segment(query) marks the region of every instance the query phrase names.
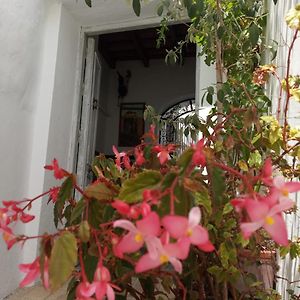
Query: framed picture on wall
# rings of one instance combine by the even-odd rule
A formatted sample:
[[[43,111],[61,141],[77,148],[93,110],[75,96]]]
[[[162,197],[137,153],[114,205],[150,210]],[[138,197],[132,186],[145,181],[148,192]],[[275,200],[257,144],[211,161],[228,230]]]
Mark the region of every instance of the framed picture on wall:
[[[133,147],[140,144],[140,140],[144,133],[144,128],[145,124],[144,121],[144,117],[145,103],[122,103],[120,106],[119,132],[119,137],[118,146],[123,147]]]

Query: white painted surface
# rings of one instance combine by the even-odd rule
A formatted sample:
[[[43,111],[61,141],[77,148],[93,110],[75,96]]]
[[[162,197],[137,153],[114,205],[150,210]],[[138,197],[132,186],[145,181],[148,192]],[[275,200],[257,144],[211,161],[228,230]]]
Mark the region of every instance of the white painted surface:
[[[61,10],[59,30],[56,43],[57,45],[57,52],[56,61],[54,65],[55,71],[54,81],[51,83],[53,91],[52,96],[52,104],[50,114],[48,133],[49,137],[47,143],[46,150],[47,152],[45,162],[50,163],[54,157],[57,158],[61,166],[66,169],[69,169],[69,164],[73,157],[69,157],[69,151],[71,140],[71,132],[74,108],[77,104],[74,97],[75,89],[75,83],[78,51],[80,35],[80,26],[66,9],[62,6]],[[49,232],[54,231],[53,218],[53,211],[52,206],[49,207],[44,200],[41,209],[40,227],[39,229],[40,233]],[[46,190],[50,187],[59,183],[53,179],[51,172],[47,172],[45,177],[43,189]]]
[[[96,0],[92,1],[92,8],[90,8],[85,4],[84,0],[61,0],[65,6],[76,19],[79,22],[84,26],[92,26],[94,25],[101,26],[105,24],[115,23],[117,19],[123,22],[132,20],[137,19],[133,11],[131,6],[130,1],[122,0]],[[141,14],[141,19],[151,18],[156,15],[156,8],[160,0],[156,0],[154,1],[143,1],[142,5]]]
[[[278,2],[277,6],[274,6],[271,0],[269,4],[270,14],[268,29],[269,38],[278,41],[279,43],[278,55],[274,63],[279,67],[278,71],[281,78],[284,78],[286,73],[287,59],[288,49],[287,45],[290,45],[292,39],[293,31],[287,27],[284,17],[289,9],[295,6],[300,1],[294,0],[287,0]],[[298,270],[299,266],[299,259],[291,260],[288,254],[285,260],[278,259],[280,269],[277,275],[287,279],[290,281],[300,281],[300,274]],[[300,220],[298,214],[291,214],[286,216],[286,220],[290,239],[295,240],[300,234]],[[277,289],[282,296],[282,299],[289,299],[289,294],[285,291],[288,289],[294,290],[296,294],[300,294],[300,290],[298,282],[294,284],[289,284],[287,280],[278,279],[277,284]],[[300,126],[300,104],[292,99],[291,98],[288,117],[291,126]],[[292,57],[291,71],[290,74],[300,74],[300,38],[296,42]],[[275,79],[270,86],[270,90],[272,97],[273,110],[274,115],[276,113],[279,91],[278,81],[277,83]],[[300,204],[300,193],[291,194],[291,198],[295,201],[298,208]],[[281,114],[281,122],[283,122],[282,116]],[[283,95],[283,101],[285,98]]]
[[[162,113],[166,109],[172,105],[182,100],[195,97],[195,67],[196,63],[194,58],[188,58],[182,67],[178,66],[167,66],[163,59],[159,60],[150,60],[150,68],[145,68],[140,61],[134,61],[118,62],[115,70],[112,69],[108,70],[107,74],[103,73],[103,77],[107,78],[107,87],[105,98],[107,102],[106,115],[101,112],[99,114],[99,120],[98,127],[100,130],[103,125],[103,119],[106,130],[101,132],[98,136],[96,149],[100,152],[107,154],[112,154],[111,145],[118,145],[119,117],[120,108],[118,105],[118,85],[117,70],[124,76],[127,70],[131,70],[132,76],[129,82],[128,93],[122,102],[143,102],[154,107],[158,113]]]
[[[47,107],[47,91],[42,84],[44,78],[49,81],[47,63],[52,57],[42,57],[45,53],[44,42],[46,36],[51,42],[51,35],[56,23],[51,22],[51,29],[50,31],[47,23],[57,12],[50,12],[53,7],[59,5],[55,2],[32,0],[5,0],[1,2],[0,13],[1,26],[0,31],[1,46],[0,51],[0,68],[1,72],[0,87],[1,108],[0,113],[1,120],[0,135],[2,142],[0,149],[1,164],[0,173],[0,183],[1,199],[20,199],[31,196],[36,192],[42,190],[43,180],[40,176],[43,172],[42,167],[44,163],[40,159],[43,154],[43,139],[47,134],[47,129],[39,121],[45,117],[43,113]],[[35,245],[31,245],[30,256],[26,250],[20,253],[18,245],[6,256],[2,240],[0,262],[1,267],[0,282],[0,299],[16,288],[22,275],[18,271],[17,264],[36,255]],[[38,220],[32,225],[26,226],[19,226],[18,231],[33,234],[37,232]],[[48,54],[54,45],[49,45]],[[42,172],[35,172],[39,168]],[[42,94],[42,102],[40,97]]]

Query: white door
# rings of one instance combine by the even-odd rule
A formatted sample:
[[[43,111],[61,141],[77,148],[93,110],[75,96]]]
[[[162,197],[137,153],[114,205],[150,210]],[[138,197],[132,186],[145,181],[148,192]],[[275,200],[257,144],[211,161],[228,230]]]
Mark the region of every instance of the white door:
[[[78,178],[77,179],[79,186],[83,187],[92,181],[92,175],[91,166],[95,153],[96,134],[98,118],[98,107],[100,99],[101,68],[100,60],[95,49],[95,40],[92,36],[87,39],[87,49],[86,53],[85,66],[83,90],[81,113],[81,118],[79,127],[79,142],[78,151],[77,174]]]

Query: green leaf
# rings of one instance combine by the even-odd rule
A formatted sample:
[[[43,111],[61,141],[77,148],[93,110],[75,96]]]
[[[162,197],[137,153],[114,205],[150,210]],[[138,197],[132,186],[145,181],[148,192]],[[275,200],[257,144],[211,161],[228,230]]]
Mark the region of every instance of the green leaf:
[[[222,205],[224,203],[225,199],[225,191],[226,187],[224,178],[224,174],[223,171],[217,168],[213,168],[212,171],[212,175],[211,184],[213,195],[213,200],[216,204],[218,206]]]
[[[254,46],[257,44],[261,31],[259,27],[255,24],[253,23],[249,28],[249,39],[253,47]]]
[[[164,9],[163,5],[160,5],[157,9],[157,15],[160,16],[164,13],[163,12]]]
[[[123,185],[120,191],[119,198],[124,201],[128,203],[134,203],[142,199],[142,194],[145,188],[146,189],[150,189],[156,187],[160,182],[162,178],[161,174],[157,171],[152,170],[148,170],[138,174],[135,178],[127,179],[129,180],[124,181]]]
[[[84,192],[88,197],[93,198],[100,201],[103,200],[111,200],[116,195],[105,183],[101,182],[97,182],[90,185],[86,188]]]
[[[178,164],[185,172],[185,170],[189,165],[192,159],[194,152],[195,151],[191,148],[188,148],[181,154],[178,160]]]
[[[98,229],[99,225],[103,220],[103,204],[100,202],[96,200],[91,200],[93,201],[89,201],[88,212],[88,221],[91,227]]]
[[[77,203],[75,207],[72,212],[71,217],[71,221],[70,219],[71,224],[78,224],[74,222],[77,221],[81,216],[85,207],[85,202],[84,198],[81,198]]]
[[[223,210],[223,215],[225,215],[229,213],[233,210],[233,205],[232,207],[231,203],[226,203]]]
[[[54,208],[56,211],[59,219],[60,218],[62,217],[62,214],[66,201],[70,199],[72,196],[74,180],[73,176],[71,175],[63,182],[61,187],[59,191],[58,197],[54,207]]]
[[[80,224],[78,232],[78,235],[81,241],[85,243],[89,241],[90,237],[90,228],[89,223],[85,220]]]
[[[90,7],[92,7],[92,1],[90,0],[85,0],[86,5]]]
[[[228,251],[225,243],[223,243],[220,245],[219,252],[219,256],[223,267],[227,269],[229,266],[229,253]]]
[[[253,151],[255,152],[250,153],[250,156],[248,160],[248,163],[250,167],[260,167],[262,164],[262,157],[258,150]]]
[[[136,15],[136,16],[140,16],[141,9],[141,5],[140,0],[133,0],[132,5],[134,11]]]
[[[54,245],[51,252],[51,257],[49,267],[49,274],[51,286],[51,290],[57,290],[71,275],[77,261],[77,242],[75,237],[72,233],[68,232],[64,232],[61,236],[54,241]]]
[[[212,105],[213,101],[213,95],[209,93],[207,93],[206,100],[208,104]]]
[[[194,194],[195,198],[195,204],[198,205],[203,206],[206,211],[209,214],[207,215],[211,215],[212,211],[211,199],[209,194],[207,190],[206,189],[202,189],[204,190],[200,192],[197,192]]]

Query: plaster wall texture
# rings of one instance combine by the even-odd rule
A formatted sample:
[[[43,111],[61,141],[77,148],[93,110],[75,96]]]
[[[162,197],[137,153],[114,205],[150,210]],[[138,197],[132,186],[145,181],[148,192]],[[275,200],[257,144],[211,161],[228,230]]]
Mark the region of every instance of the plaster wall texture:
[[[53,80],[52,104],[49,110],[50,115],[49,117],[48,140],[45,148],[46,154],[46,163],[52,162],[53,158],[57,158],[61,166],[66,169],[69,169],[69,162],[72,158],[68,157],[72,138],[71,130],[74,119],[73,113],[74,107],[78,104],[74,97],[77,62],[80,34],[80,27],[73,17],[64,6],[62,6],[58,31],[56,61]],[[48,206],[46,202],[43,202],[41,207],[39,231],[41,234],[45,232],[53,232],[54,228],[53,219],[53,209]],[[49,188],[58,184],[53,178],[51,172],[45,173],[44,190]]]
[[[37,97],[39,88],[42,54],[43,49],[42,44],[44,31],[46,26],[45,17],[50,7],[48,1],[30,0],[3,0],[0,6],[0,38],[1,42],[0,55],[0,71],[1,75],[0,82],[0,116],[1,120],[0,135],[2,143],[0,149],[1,164],[0,173],[0,183],[1,199],[20,199],[31,195],[33,185],[32,168],[38,161],[32,156],[34,148],[36,119],[39,113],[39,102]],[[18,270],[17,266],[27,255],[17,247],[4,255],[5,245],[1,242],[1,250],[0,263],[1,267],[0,284],[0,298],[4,297],[17,287],[21,276]],[[20,226],[16,230],[27,231],[26,226]],[[35,247],[31,250],[35,255]]]
[[[183,66],[167,66],[164,60],[151,60],[148,68],[144,68],[141,61],[130,61],[118,62],[115,70],[111,69],[108,70],[101,76],[106,78],[108,86],[103,96],[106,101],[105,115],[100,110],[98,120],[98,128],[103,136],[98,136],[96,148],[98,151],[107,154],[112,154],[111,145],[118,145],[119,117],[120,108],[118,105],[118,83],[117,70],[124,76],[127,70],[131,70],[132,76],[129,82],[128,92],[127,96],[123,99],[123,103],[132,102],[143,102],[154,107],[158,113],[162,113],[166,109],[172,105],[182,100],[195,97],[195,76],[196,60],[193,58],[187,58]],[[101,130],[103,125],[106,129],[105,131]]]

